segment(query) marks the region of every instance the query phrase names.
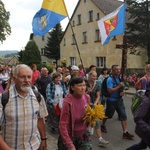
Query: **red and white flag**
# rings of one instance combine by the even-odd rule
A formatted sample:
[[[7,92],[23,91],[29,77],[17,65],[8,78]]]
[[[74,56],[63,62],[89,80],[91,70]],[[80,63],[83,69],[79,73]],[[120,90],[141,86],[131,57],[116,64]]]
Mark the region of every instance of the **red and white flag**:
[[[125,3],[123,4],[113,12],[107,15],[98,21],[98,25],[100,32],[101,37],[102,45],[104,45],[108,43],[111,37],[121,34],[125,33],[124,32],[125,24],[125,11],[126,5]]]

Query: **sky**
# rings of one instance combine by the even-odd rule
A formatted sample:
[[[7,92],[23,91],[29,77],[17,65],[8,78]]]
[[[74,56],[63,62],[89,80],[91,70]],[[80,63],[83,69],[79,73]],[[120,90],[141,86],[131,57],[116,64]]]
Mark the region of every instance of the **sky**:
[[[3,43],[0,43],[0,50],[19,50],[17,51],[23,50],[29,40],[30,35],[32,32],[32,20],[37,11],[38,11],[42,8],[41,7],[43,0],[2,0],[3,4],[4,3],[6,11],[9,11],[10,13],[10,18],[9,22],[11,27],[12,32],[11,33]],[[75,8],[78,1],[79,0],[64,0],[66,5],[67,10],[70,18]],[[68,18],[67,18],[62,21],[61,20],[61,24],[64,31],[68,23]]]

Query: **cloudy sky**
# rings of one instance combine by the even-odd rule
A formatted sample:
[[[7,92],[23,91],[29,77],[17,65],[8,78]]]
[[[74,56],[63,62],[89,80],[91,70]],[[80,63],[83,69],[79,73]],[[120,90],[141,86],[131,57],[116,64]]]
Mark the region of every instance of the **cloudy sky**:
[[[12,0],[14,1],[8,0],[2,0],[5,6],[5,9],[10,12],[11,16],[10,17],[10,21],[9,21],[11,28],[12,32],[10,36],[8,36],[6,40],[5,40],[2,45],[0,42],[0,50],[17,50],[19,51],[24,48],[27,43],[29,40],[30,33],[32,33],[32,20],[35,14],[38,10],[40,10],[43,0]],[[70,18],[72,14],[78,1],[79,0],[64,0],[69,14],[69,16]],[[64,30],[68,22],[68,17],[61,22],[63,28]]]

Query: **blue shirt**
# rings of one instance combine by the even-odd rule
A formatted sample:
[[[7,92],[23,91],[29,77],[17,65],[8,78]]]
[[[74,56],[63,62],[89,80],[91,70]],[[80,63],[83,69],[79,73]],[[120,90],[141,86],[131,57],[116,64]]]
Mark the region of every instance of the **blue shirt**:
[[[114,77],[114,80],[113,77],[109,77],[107,80],[107,88],[109,89],[110,88],[114,88],[120,83],[120,79],[118,77]],[[121,98],[120,93],[120,89],[118,89],[118,90],[110,94],[110,95],[111,96],[106,99],[112,101],[117,101],[117,99]]]

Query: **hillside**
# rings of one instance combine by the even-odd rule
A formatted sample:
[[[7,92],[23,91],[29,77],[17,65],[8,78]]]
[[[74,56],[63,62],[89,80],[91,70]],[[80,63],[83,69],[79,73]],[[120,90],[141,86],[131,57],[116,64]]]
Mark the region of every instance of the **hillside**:
[[[18,51],[16,50],[11,50],[1,51],[0,49],[0,57],[3,57],[8,54],[18,53]]]

